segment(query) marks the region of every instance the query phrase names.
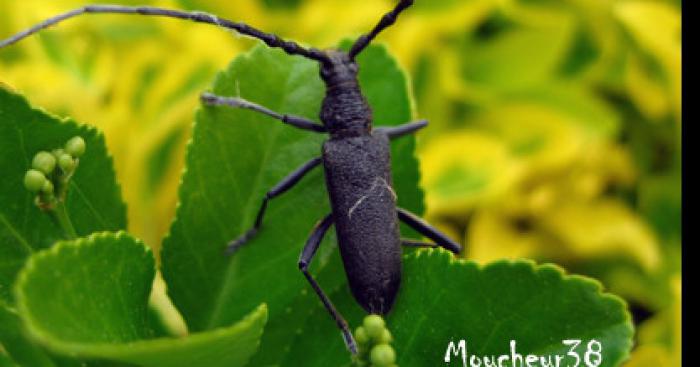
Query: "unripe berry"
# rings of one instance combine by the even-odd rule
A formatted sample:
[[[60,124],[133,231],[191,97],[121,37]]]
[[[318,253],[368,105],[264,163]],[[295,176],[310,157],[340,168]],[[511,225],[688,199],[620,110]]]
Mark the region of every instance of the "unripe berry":
[[[85,151],[86,147],[85,141],[79,136],[75,136],[69,140],[65,145],[65,151],[73,157],[77,158],[83,155]]]
[[[64,149],[60,148],[56,148],[58,149],[53,149],[51,152],[57,160],[59,159],[61,155],[65,154],[65,153]]]
[[[72,171],[75,166],[75,162],[72,156],[64,153],[58,159],[58,164],[62,171],[64,172],[68,172]]]
[[[355,340],[356,340],[358,344],[363,345],[367,344],[370,340],[368,336],[364,327],[361,326],[356,329],[355,334]]]
[[[37,170],[31,169],[26,172],[24,179],[24,185],[26,189],[32,192],[38,192],[43,188],[44,184],[47,180],[44,174]]]
[[[32,162],[32,166],[33,168],[42,172],[46,175],[48,175],[52,173],[55,167],[56,163],[56,158],[50,153],[45,151],[41,151],[35,155]]]
[[[377,367],[387,367],[392,365],[396,360],[396,355],[394,349],[390,345],[386,344],[379,344],[372,348],[370,355],[370,360],[373,365]]]
[[[393,339],[392,335],[388,329],[384,328],[380,337],[376,339],[376,343],[379,344],[390,344]]]
[[[42,193],[49,195],[54,193],[54,186],[51,181],[47,179],[44,183],[41,189]]]
[[[367,315],[363,321],[363,325],[368,336],[371,338],[376,340],[380,338],[385,328],[385,322],[381,316],[377,315]]]

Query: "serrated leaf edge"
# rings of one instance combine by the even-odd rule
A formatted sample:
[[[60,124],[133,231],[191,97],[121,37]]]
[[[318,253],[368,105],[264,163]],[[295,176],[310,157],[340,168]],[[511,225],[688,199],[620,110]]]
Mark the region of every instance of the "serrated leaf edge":
[[[57,256],[65,249],[69,248],[88,247],[98,246],[96,240],[109,239],[119,240],[127,238],[133,240],[135,244],[140,245],[145,255],[150,255],[152,259],[152,251],[143,242],[123,231],[113,232],[106,232],[95,232],[88,236],[79,238],[75,240],[67,240],[57,241],[52,247],[36,252],[28,258],[24,266],[18,275],[14,287],[17,312],[22,319],[28,332],[32,338],[43,344],[56,349],[61,349],[66,345],[73,345],[73,343],[68,343],[54,342],[55,337],[38,325],[32,317],[27,305],[27,300],[21,290],[24,287],[30,276],[37,268],[39,264],[49,258]]]
[[[447,260],[448,266],[468,266],[473,268],[480,273],[484,273],[490,269],[505,265],[513,268],[517,266],[522,266],[527,267],[532,275],[542,274],[543,272],[548,271],[557,276],[557,280],[564,283],[576,282],[591,290],[597,296],[605,301],[620,307],[623,312],[624,319],[622,323],[628,327],[629,333],[629,337],[624,346],[624,353],[620,355],[620,359],[616,362],[619,364],[629,359],[631,350],[634,344],[633,337],[635,333],[635,329],[631,314],[628,309],[627,304],[622,298],[614,294],[606,292],[602,283],[596,279],[581,275],[575,274],[568,274],[565,268],[553,263],[549,263],[539,264],[533,260],[529,259],[503,259],[484,264],[471,260],[456,257],[450,252],[441,248],[427,248],[404,254],[403,259],[418,259],[422,257],[437,257],[442,261]]]
[[[26,282],[29,274],[35,270],[38,263],[49,257],[56,256],[66,248],[89,246],[97,246],[97,239],[114,239],[119,240],[127,238],[133,241],[142,248],[143,254],[152,256],[152,250],[140,240],[123,231],[116,232],[97,232],[85,237],[74,240],[58,241],[53,247],[38,252],[31,256],[20,273],[15,286],[15,291],[17,302],[17,311],[13,310],[22,318],[28,332],[32,338],[56,351],[75,356],[102,358],[111,357],[121,357],[160,347],[167,343],[179,343],[190,342],[194,339],[215,339],[221,335],[234,334],[256,322],[262,323],[260,331],[256,333],[256,340],[255,349],[259,347],[260,341],[268,315],[267,306],[264,302],[255,309],[231,326],[218,328],[180,338],[163,338],[147,339],[124,343],[84,343],[55,341],[56,337],[37,326],[26,307],[24,295],[20,290]]]

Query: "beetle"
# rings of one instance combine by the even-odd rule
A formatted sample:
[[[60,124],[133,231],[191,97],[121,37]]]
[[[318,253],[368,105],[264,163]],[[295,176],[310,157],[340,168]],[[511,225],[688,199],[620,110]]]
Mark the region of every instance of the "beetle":
[[[319,63],[319,75],[327,87],[319,116],[321,123],[297,116],[280,113],[241,98],[202,93],[201,100],[204,105],[249,109],[269,116],[293,127],[316,133],[328,134],[329,138],[323,143],[321,155],[300,166],[267,192],[261,203],[253,226],[239,237],[227,243],[225,252],[230,255],[247,242],[260,230],[269,201],[288,191],[315,167],[323,166],[332,211],[317,223],[302,250],[298,263],[299,268],[341,330],[346,345],[352,354],[357,354],[357,347],[347,323],[307,269],[326,233],[334,224],[349,287],[356,301],[370,314],[386,314],[392,309],[401,281],[401,246],[424,247],[442,247],[456,254],[461,252],[460,245],[412,213],[396,206],[396,195],[392,187],[390,160],[390,140],[413,133],[427,125],[426,119],[391,127],[373,127],[371,108],[362,93],[358,80],[359,69],[356,58],[382,31],[394,24],[401,13],[413,4],[414,0],[400,0],[390,12],[386,13],[370,32],[362,35],[354,42],[349,51],[334,49],[322,50],[304,47],[296,43],[262,31],[243,23],[223,19],[211,14],[142,6],[94,5],[86,6],[58,15],[0,42],[1,49],[41,30],[78,15],[93,13],[118,13],[179,18],[218,26],[261,40],[270,47],[280,48],[290,55],[304,57]],[[399,232],[399,220],[434,242],[432,243],[402,239]]]

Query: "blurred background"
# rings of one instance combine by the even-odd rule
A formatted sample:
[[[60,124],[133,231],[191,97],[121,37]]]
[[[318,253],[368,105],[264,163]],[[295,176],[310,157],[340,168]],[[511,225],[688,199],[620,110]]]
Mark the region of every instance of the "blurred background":
[[[679,0],[420,0],[393,28],[379,36],[411,76],[415,97],[416,117],[430,119],[431,127],[418,134],[418,147],[428,219],[467,246],[465,257],[480,262],[522,257],[560,264],[570,272],[597,277],[609,291],[626,298],[637,326],[636,347],[628,366],[680,366],[681,223],[681,13]],[[199,95],[233,57],[251,47],[255,42],[212,27],[179,21],[140,17],[96,15],[82,17],[0,52],[0,81],[28,96],[34,105],[99,127],[105,134],[129,210],[129,230],[157,249],[173,218],[185,149]],[[114,1],[110,3],[163,6],[206,11],[318,47],[332,47],[344,38],[369,30],[393,1],[303,0],[161,0]],[[56,14],[90,2],[83,0],[0,0],[0,39]]]

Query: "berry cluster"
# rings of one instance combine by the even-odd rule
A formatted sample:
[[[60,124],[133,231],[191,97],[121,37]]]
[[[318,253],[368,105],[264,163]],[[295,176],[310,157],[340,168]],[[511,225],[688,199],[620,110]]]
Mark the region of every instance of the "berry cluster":
[[[390,344],[393,338],[390,332],[386,327],[384,319],[378,315],[367,315],[363,321],[363,325],[357,328],[355,332],[355,338],[359,346],[359,354],[356,362],[358,366],[381,367],[399,367],[395,364],[396,360],[396,354],[393,348]]]
[[[33,158],[32,163],[32,168],[27,171],[24,178],[24,185],[27,190],[37,194],[36,202],[39,207],[45,210],[52,210],[58,201],[63,201],[69,180],[75,171],[79,161],[79,157],[84,154],[86,147],[84,139],[79,136],[75,136],[66,142],[64,148],[55,149],[51,152],[43,151],[38,152]]]

